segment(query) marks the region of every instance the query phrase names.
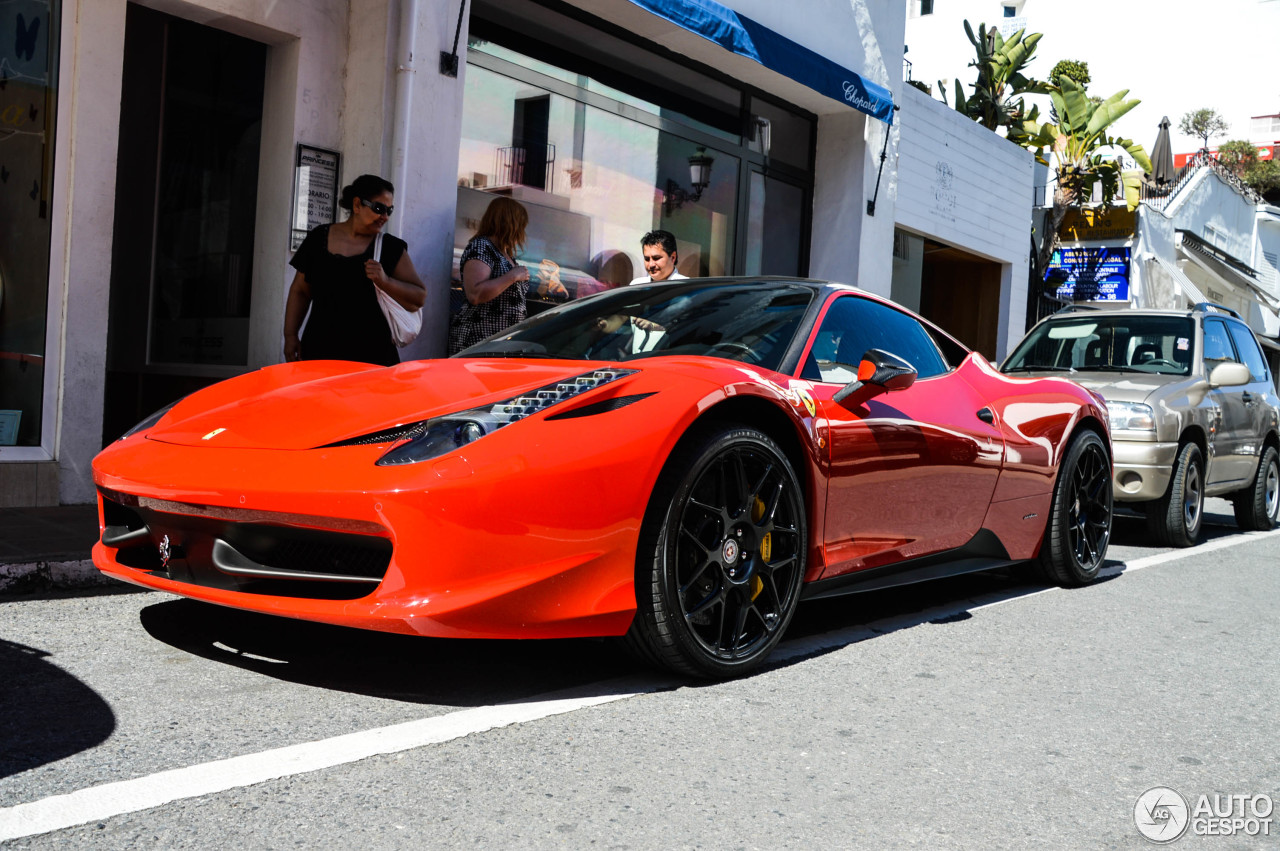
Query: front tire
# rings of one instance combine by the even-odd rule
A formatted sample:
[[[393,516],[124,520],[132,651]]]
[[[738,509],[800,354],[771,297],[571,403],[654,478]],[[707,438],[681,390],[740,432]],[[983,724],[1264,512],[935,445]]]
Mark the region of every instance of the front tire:
[[[759,665],[779,642],[797,607],[806,562],[807,528],[802,487],[787,457],[772,439],[755,429],[727,425],[701,432],[683,443],[667,462],[647,513],[637,553],[637,613],[625,640],[641,658],[683,674],[709,678],[738,677]]]
[[[1174,466],[1174,474],[1168,490],[1164,496],[1147,507],[1147,520],[1149,532],[1160,545],[1180,548],[1193,546],[1197,543],[1202,527],[1204,495],[1204,468],[1201,451],[1196,443],[1187,443],[1180,451]]]
[[[1039,559],[1039,567],[1046,579],[1065,587],[1076,587],[1094,582],[1104,561],[1111,533],[1113,501],[1110,458],[1103,440],[1093,431],[1083,431],[1073,440],[1059,468],[1048,521]]]
[[[1241,529],[1249,531],[1266,531],[1272,529],[1280,518],[1280,457],[1274,447],[1266,446],[1259,463],[1255,478],[1250,486],[1233,495],[1232,499],[1235,517]]]

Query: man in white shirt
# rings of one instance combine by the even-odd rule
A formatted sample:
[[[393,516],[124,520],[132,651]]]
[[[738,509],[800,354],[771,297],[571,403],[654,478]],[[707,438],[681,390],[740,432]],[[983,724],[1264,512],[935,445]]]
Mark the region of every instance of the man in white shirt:
[[[676,268],[678,257],[675,236],[666,230],[652,230],[644,235],[641,240],[643,265],[648,275],[635,278],[629,283],[636,284],[686,279]]]

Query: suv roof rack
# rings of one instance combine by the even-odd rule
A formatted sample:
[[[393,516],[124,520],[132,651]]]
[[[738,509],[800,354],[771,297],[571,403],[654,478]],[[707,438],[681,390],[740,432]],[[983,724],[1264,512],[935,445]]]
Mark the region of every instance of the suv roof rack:
[[[1069,304],[1054,312],[1055,315],[1080,311],[1096,311],[1102,309],[1094,305],[1082,304]]]
[[[1211,311],[1217,311],[1228,314],[1238,319],[1242,319],[1239,313],[1232,309],[1220,304],[1206,301],[1194,305],[1192,310],[1198,312],[1207,313]]]

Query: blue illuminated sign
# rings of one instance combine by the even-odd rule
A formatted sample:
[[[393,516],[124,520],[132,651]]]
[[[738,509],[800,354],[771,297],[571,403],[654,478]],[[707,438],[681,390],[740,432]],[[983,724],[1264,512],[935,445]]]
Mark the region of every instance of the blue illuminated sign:
[[[1062,299],[1072,301],[1129,301],[1130,249],[1125,247],[1087,246],[1083,247],[1064,247],[1054,251],[1045,276],[1046,282],[1056,284],[1056,295]]]

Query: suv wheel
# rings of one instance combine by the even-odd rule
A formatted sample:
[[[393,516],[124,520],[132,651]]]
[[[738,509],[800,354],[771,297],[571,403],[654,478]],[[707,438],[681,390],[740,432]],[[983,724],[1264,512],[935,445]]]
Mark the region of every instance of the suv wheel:
[[[1232,494],[1234,512],[1238,524],[1243,530],[1256,531],[1270,530],[1280,518],[1280,457],[1274,447],[1266,446],[1262,455],[1252,485]]]
[[[1148,530],[1161,546],[1188,547],[1197,544],[1201,527],[1204,498],[1204,468],[1201,451],[1196,443],[1188,443],[1180,450],[1174,468],[1173,478],[1165,496],[1147,505],[1147,518]]]

